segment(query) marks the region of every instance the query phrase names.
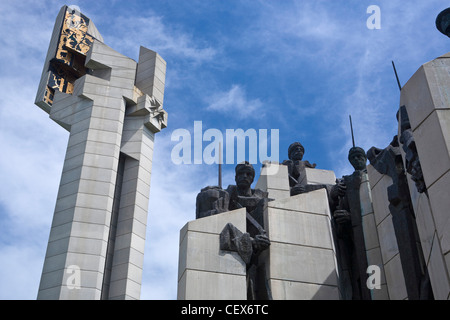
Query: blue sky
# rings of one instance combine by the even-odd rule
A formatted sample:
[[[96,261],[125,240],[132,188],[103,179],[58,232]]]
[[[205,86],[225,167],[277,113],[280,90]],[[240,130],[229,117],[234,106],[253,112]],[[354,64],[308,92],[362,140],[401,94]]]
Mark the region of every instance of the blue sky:
[[[434,24],[437,14],[448,6],[448,1],[341,0],[225,1],[215,0],[71,1],[1,1],[0,14],[2,18],[0,62],[0,180],[0,299],[32,299],[36,298],[69,133],[49,119],[46,113],[33,104],[55,18],[62,4],[76,5],[95,23],[108,46],[136,60],[141,45],[158,52],[167,61],[167,68],[164,108],[169,114],[168,127],[156,136],[152,175],[142,293],[141,299],[176,299],[179,231],[186,222],[195,219],[195,197],[202,187],[217,184],[217,166],[202,164],[174,164],[171,160],[171,151],[177,143],[170,139],[175,129],[186,129],[193,135],[194,121],[202,121],[203,130],[213,128],[225,133],[226,129],[256,129],[279,130],[279,156],[280,161],[287,159],[287,148],[291,142],[300,141],[306,148],[305,159],[317,164],[317,168],[334,170],[338,177],[353,172],[346,156],[351,143],[348,115],[352,115],[356,144],[367,150],[372,146],[383,148],[389,144],[396,132],[396,113],[399,102],[399,92],[390,61],[395,61],[400,80],[403,85],[421,65],[447,52],[450,40],[437,31]],[[378,5],[381,11],[381,28],[370,30],[366,25],[369,5]],[[234,164],[226,164],[222,178],[224,186],[234,183]],[[261,166],[256,163],[257,175]]]

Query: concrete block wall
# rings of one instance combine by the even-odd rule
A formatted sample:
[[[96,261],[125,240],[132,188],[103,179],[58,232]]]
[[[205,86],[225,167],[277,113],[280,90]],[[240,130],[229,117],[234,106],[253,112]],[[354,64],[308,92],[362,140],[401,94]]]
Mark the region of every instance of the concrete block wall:
[[[140,149],[141,155],[139,159],[135,159],[129,156],[125,157],[119,208],[117,221],[116,232],[114,239],[114,250],[112,260],[110,285],[108,299],[139,299],[142,276],[144,248],[146,236],[147,216],[148,205],[150,189],[151,163],[153,148],[153,133],[143,134],[148,130],[144,125],[143,119],[132,119],[141,123],[141,128],[136,131],[141,133],[133,136],[137,141],[136,148]],[[125,132],[132,120],[126,118],[125,122],[124,131]]]
[[[158,102],[162,105],[163,104],[165,83],[166,67],[166,63],[159,54],[155,52],[144,47],[140,47],[140,58],[136,76],[136,86],[144,93],[150,96],[155,97]]]
[[[259,256],[259,262],[265,264],[267,277],[272,293],[273,299],[280,300],[292,299],[303,300],[315,299],[320,300],[338,300],[339,296],[335,250],[333,245],[327,191],[323,189],[291,197],[289,195],[288,175],[286,165],[270,164],[262,168],[261,174],[256,186],[264,191],[276,191],[272,196],[279,199],[269,202],[264,218],[265,228],[271,241],[271,246]],[[219,250],[219,235],[226,223],[231,222],[242,231],[246,230],[245,208],[190,221],[180,232],[180,246],[178,288],[178,299],[247,299],[246,276],[246,265],[236,253]]]
[[[375,218],[375,213],[373,209],[371,191],[368,175],[364,173],[360,189],[361,210],[363,225],[364,238],[366,246],[366,253],[368,261],[368,265],[375,265],[380,267],[380,279],[381,289],[371,289],[372,300],[384,300],[389,298],[386,281],[380,243],[378,235],[378,231]],[[282,197],[274,197],[273,195],[278,195],[283,188],[286,190],[289,186],[287,176],[287,167],[283,166],[279,166],[279,170],[275,170],[276,164],[271,164],[271,171],[277,173],[270,175],[266,174],[265,168],[263,168],[257,187],[269,192],[269,198],[272,193],[272,197],[278,200],[289,198],[289,194],[285,191]],[[335,184],[336,178],[333,171],[311,168],[305,168],[305,179],[304,183],[311,185],[326,185],[330,186]],[[309,203],[311,212],[317,211],[330,217],[330,213],[325,213],[324,205],[328,199],[309,193],[309,195],[304,201]],[[278,203],[272,201],[269,205],[269,212],[273,211],[271,207]],[[292,225],[304,225],[303,221],[292,222]],[[297,203],[291,207],[301,208],[301,204]],[[311,228],[316,232],[321,233],[320,228]],[[313,237],[310,233],[307,238]],[[292,200],[283,200],[286,201],[294,201],[293,196]],[[274,223],[275,219],[270,225]]]
[[[289,182],[286,178],[288,174],[287,166],[282,165],[275,163],[263,163],[263,166],[261,170],[260,176],[256,184],[255,188],[265,191],[269,193],[268,197],[275,200],[282,199],[290,197],[290,189]]]
[[[244,233],[246,229],[246,209],[242,208],[188,222],[180,231],[180,242],[178,276],[178,288],[177,299],[182,300],[247,300],[246,276],[246,265],[237,252],[233,252],[220,250],[220,234],[227,223],[231,223]]]
[[[411,196],[417,217],[419,233],[426,258],[429,273],[435,299],[450,300],[450,216],[448,212],[450,201],[448,194],[448,187],[450,183],[450,94],[449,90],[450,82],[450,55],[448,53],[421,66],[403,87],[401,93],[400,104],[406,107],[418,152],[425,181],[429,196],[416,194],[414,183],[410,183]]]
[[[310,168],[305,168],[305,177],[306,181],[305,182],[306,184],[315,185],[324,184],[333,185],[336,183],[336,179],[335,175],[333,171],[329,170]],[[302,182],[301,180],[300,183]]]
[[[276,163],[263,163],[263,165],[260,176],[255,187],[268,192],[269,194],[269,198],[277,200],[290,197],[290,189],[288,175],[287,166]],[[335,184],[336,177],[333,171],[319,169],[305,168],[305,172],[304,179],[299,183],[303,183],[313,185],[327,184],[331,185]]]
[[[165,127],[166,114],[164,110],[162,120],[155,119],[160,115],[153,113],[153,109],[158,109],[163,111],[160,104],[153,104],[148,94],[144,94],[136,99],[136,104],[132,103],[127,107],[122,134],[121,151],[125,156],[119,208],[114,243],[108,299],[139,299],[142,278],[147,219],[147,213],[150,189],[150,183],[155,134]],[[146,56],[148,49],[141,47],[139,59],[137,67],[143,64],[149,64]],[[139,85],[144,85],[153,79],[152,75],[141,74],[137,71],[136,77],[140,77]],[[122,78],[132,73],[126,73],[122,67],[119,71]],[[164,60],[159,56],[159,63]],[[110,77],[116,76],[113,71]],[[141,87],[137,87],[142,93]]]
[[[370,164],[367,167],[373,207],[373,217],[379,241],[382,265],[384,270],[385,281],[382,281],[382,286],[383,292],[381,292],[383,299],[399,300],[403,300],[407,299],[407,294],[403,271],[400,259],[400,255],[398,247],[391,213],[389,211],[389,205],[387,189],[392,184],[392,180],[389,176],[378,173]],[[368,251],[368,259],[371,256]],[[378,256],[378,261],[380,261]]]
[[[104,270],[115,188],[125,110],[125,102],[121,96],[121,89],[109,89],[119,85],[114,82],[87,75],[77,80],[73,96],[56,92],[53,106],[50,112],[50,117],[69,128],[70,134],[56,206],[55,213],[49,239],[49,243],[39,290],[38,299],[100,299],[102,290]],[[69,265],[79,266],[81,285],[77,290],[67,286],[66,278],[71,275],[66,270]],[[115,118],[105,119],[91,116],[97,108],[108,108],[114,110]],[[60,266],[53,264],[54,256],[52,248],[56,246],[60,247]],[[136,63],[123,55],[121,63],[135,69]],[[61,225],[56,225],[62,214],[67,221]],[[95,42],[93,48],[106,47],[101,42]],[[93,265],[92,260],[100,260],[93,269],[88,267]],[[50,272],[44,272],[50,267],[57,270]],[[109,94],[111,99],[103,98]]]
[[[273,298],[277,300],[330,300],[339,299],[336,260],[331,228],[329,204],[326,190],[323,189],[290,197],[290,192],[287,166],[275,163],[263,167],[256,187],[269,192],[269,197],[276,200],[268,203],[268,209],[265,214],[265,224],[271,244],[265,256],[268,267],[267,270]],[[334,184],[336,179],[333,171],[306,168],[305,184]]]
[[[389,300],[389,295],[385,271],[385,265],[383,261],[383,249],[379,235],[379,220],[377,224],[377,220],[382,217],[377,217],[375,207],[379,209],[380,205],[374,203],[375,198],[378,202],[380,195],[378,194],[374,196],[369,175],[364,173],[362,179],[360,189],[361,211],[367,260],[369,266],[374,265],[378,266],[380,269],[380,281],[381,289],[371,289],[372,300]],[[372,170],[374,170],[372,166],[368,166],[368,172],[373,175]],[[379,181],[372,181],[375,183]]]
[[[270,202],[265,218],[266,230],[271,241],[267,258],[269,281],[271,287],[273,299],[278,300],[335,300],[339,299],[338,281],[336,269],[336,257],[332,238],[329,209],[326,190],[318,190]]]

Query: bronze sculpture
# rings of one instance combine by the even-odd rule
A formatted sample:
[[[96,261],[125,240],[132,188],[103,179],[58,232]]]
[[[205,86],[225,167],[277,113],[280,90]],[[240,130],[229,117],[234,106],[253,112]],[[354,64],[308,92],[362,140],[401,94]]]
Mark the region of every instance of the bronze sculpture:
[[[339,266],[340,283],[342,298],[346,300],[371,300],[370,292],[366,286],[367,276],[366,270],[368,266],[367,261],[364,237],[362,223],[360,197],[360,187],[362,179],[362,175],[366,173],[366,164],[367,160],[365,152],[362,148],[353,146],[349,151],[348,159],[355,170],[352,175],[343,176],[343,178],[338,180],[330,195],[331,201],[331,211],[333,215],[333,222],[337,239],[336,240],[337,257]]]
[[[387,193],[389,204],[389,211],[392,216],[392,221],[395,233],[407,294],[409,300],[432,300],[434,299],[427,267],[421,245],[409,187],[406,173],[410,173],[418,192],[427,194],[422,172],[408,117],[405,106],[401,106],[397,114],[397,119],[400,123],[400,138],[396,135],[387,148],[381,149],[374,147],[370,148],[367,154],[371,165],[380,173],[391,177],[393,183],[387,189]],[[403,163],[401,148],[405,151],[405,160],[406,164]]]
[[[258,258],[260,254],[270,246],[270,241],[265,232],[263,215],[269,200],[268,193],[260,190],[251,188],[255,175],[254,167],[246,161],[237,165],[235,169],[235,177],[236,185],[231,185],[225,190],[219,187],[209,187],[203,188],[197,197],[197,201],[196,205],[197,209],[196,216],[199,218],[237,209],[246,207],[247,217],[246,229],[244,233],[230,223],[226,225],[220,235],[220,250],[236,251],[247,265],[247,298],[250,300],[267,300],[271,299],[271,293],[265,275],[265,269],[264,265],[259,263]]]
[[[282,161],[282,164],[288,167],[289,180],[290,188],[291,188],[290,192],[291,196],[307,192],[312,190],[306,183],[306,177],[305,168],[315,168],[317,164],[313,163],[312,165],[309,161],[304,161],[303,158],[305,151],[303,145],[299,142],[294,142],[289,146],[288,150],[288,154],[289,160]]]

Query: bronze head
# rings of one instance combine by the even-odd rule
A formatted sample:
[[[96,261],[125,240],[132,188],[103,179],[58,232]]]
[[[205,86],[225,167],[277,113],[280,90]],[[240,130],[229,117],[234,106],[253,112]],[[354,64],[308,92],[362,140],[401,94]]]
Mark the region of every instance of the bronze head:
[[[289,159],[294,161],[297,160],[302,160],[305,150],[303,146],[300,142],[295,142],[291,144],[288,149],[288,155]]]
[[[365,152],[363,148],[357,147],[352,147],[349,151],[348,159],[350,163],[351,163],[355,170],[364,170],[366,167],[367,157]]]
[[[235,180],[238,187],[238,188],[245,189],[251,188],[250,187],[253,182],[255,175],[255,171],[252,165],[248,161],[244,161],[236,166],[235,171]]]

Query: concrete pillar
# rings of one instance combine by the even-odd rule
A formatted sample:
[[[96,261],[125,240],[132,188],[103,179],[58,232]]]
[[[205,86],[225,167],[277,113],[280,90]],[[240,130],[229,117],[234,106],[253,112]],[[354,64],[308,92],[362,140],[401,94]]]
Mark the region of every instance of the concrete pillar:
[[[44,66],[43,79],[38,90],[36,105],[49,112],[51,118],[70,132],[66,155],[37,299],[105,299],[109,298],[138,299],[140,293],[153,146],[154,134],[166,126],[167,114],[162,109],[162,96],[161,102],[146,94],[135,84],[138,65],[135,61],[115,51],[94,37],[91,41],[79,44],[89,47],[76,58],[83,62],[87,73],[79,77],[73,84],[73,91],[65,92],[56,87],[52,101],[43,93],[49,90],[47,69],[50,65],[47,60]],[[60,30],[64,30],[67,19],[83,18],[85,25],[89,22],[88,18],[69,8],[63,7],[57,19],[54,33],[47,58],[52,59],[51,50],[61,45],[53,40],[58,38]],[[139,85],[144,86],[145,80],[154,81],[151,74],[141,72]],[[101,37],[94,27],[80,24],[76,32],[86,29]],[[156,63],[145,68],[151,70],[156,68]]]
[[[268,197],[275,200],[282,199],[290,197],[290,189],[289,182],[286,178],[288,175],[287,167],[276,163],[263,163],[262,169],[258,180],[256,184],[255,188],[268,192]]]
[[[450,93],[449,89],[450,83],[450,54],[448,53],[423,65],[422,65],[403,87],[401,92],[400,105],[405,106],[408,114],[422,169],[424,178],[428,193],[428,197],[424,194],[419,195],[414,183],[410,183],[410,189],[418,224],[418,229],[427,262],[428,269],[435,299],[450,300],[450,216],[448,212],[450,201],[448,194],[448,187],[450,183]]]
[[[371,164],[367,166],[372,199],[373,211],[373,216],[379,242],[379,253],[375,250],[373,253],[376,260],[373,264],[380,265],[384,274],[382,280],[382,299],[401,300],[407,299],[407,294],[405,282],[394,227],[392,220],[392,215],[389,210],[389,204],[387,188],[393,184],[392,179],[387,175],[378,173]],[[368,259],[370,260],[371,255],[369,249],[368,254]]]

